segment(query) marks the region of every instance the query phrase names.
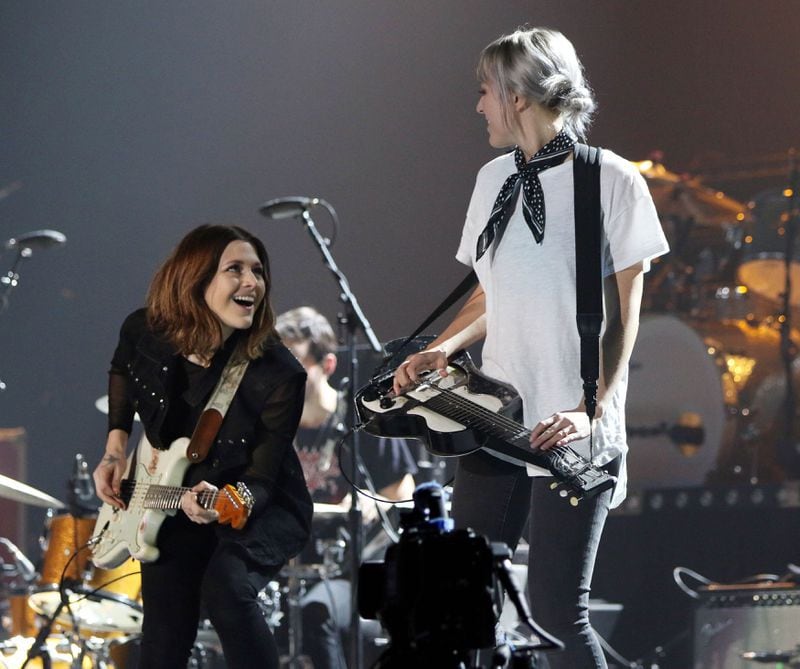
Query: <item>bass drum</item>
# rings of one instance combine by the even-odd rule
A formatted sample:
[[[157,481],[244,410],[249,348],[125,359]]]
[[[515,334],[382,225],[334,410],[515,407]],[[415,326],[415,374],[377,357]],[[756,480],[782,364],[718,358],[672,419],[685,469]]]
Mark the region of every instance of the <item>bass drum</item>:
[[[738,482],[754,475],[763,481],[779,478],[775,463],[775,442],[780,432],[782,401],[785,384],[780,357],[780,334],[773,326],[743,320],[722,322],[686,322],[673,316],[654,315],[642,317],[637,343],[631,359],[627,404],[627,421],[629,452],[627,460],[631,489],[643,489],[697,486],[710,482]],[[795,385],[800,381],[800,361],[796,361],[794,372]]]
[[[752,222],[747,226],[742,247],[742,260],[737,273],[739,280],[757,294],[770,301],[773,306],[773,313],[779,311],[782,306],[786,277],[786,253],[790,259],[789,267],[792,289],[790,304],[793,309],[800,308],[800,236],[795,237],[793,247],[788,250],[787,243],[786,218],[790,203],[786,192],[779,190],[767,190],[754,197],[751,206],[754,214]]]

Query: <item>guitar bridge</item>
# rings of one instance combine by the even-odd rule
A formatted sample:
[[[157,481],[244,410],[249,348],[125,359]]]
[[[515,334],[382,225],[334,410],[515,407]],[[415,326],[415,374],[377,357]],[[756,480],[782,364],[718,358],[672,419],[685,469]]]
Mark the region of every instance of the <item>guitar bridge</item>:
[[[440,389],[440,384],[445,381],[451,381],[451,384],[442,390],[453,390],[459,388],[467,383],[467,376],[454,367],[448,367],[448,374],[444,375],[438,370],[433,370],[424,374],[421,380],[416,387],[419,391],[431,388]]]

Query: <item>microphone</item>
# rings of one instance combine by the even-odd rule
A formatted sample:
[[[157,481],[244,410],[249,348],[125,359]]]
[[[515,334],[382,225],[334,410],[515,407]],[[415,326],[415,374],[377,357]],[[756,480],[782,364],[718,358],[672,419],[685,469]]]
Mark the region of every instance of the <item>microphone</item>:
[[[4,245],[7,250],[19,249],[40,249],[63,244],[66,242],[66,236],[62,233],[58,231],[45,229],[28,232],[18,237],[13,237],[6,241]]]
[[[320,204],[327,205],[323,200],[314,197],[294,196],[289,196],[270,200],[265,203],[259,208],[259,212],[266,217],[275,220],[298,217],[308,210]]]
[[[68,506],[72,515],[78,517],[83,517],[96,511],[96,505],[94,504],[95,490],[92,478],[89,472],[88,465],[82,454],[76,453],[74,462],[73,470],[67,485]]]

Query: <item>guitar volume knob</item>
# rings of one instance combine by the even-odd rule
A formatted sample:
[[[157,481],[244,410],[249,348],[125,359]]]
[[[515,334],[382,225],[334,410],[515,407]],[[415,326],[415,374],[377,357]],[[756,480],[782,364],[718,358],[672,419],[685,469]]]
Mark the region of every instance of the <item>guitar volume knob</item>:
[[[395,405],[395,400],[388,396],[382,396],[379,402],[379,406],[383,409],[388,409]]]

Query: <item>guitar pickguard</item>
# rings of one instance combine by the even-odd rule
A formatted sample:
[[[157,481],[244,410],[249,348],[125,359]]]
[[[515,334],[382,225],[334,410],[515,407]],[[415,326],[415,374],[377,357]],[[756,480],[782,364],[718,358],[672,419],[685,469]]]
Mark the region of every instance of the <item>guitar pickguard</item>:
[[[144,435],[135,452],[130,455],[124,479],[136,481],[133,495],[125,500],[128,508],[121,510],[104,503],[99,512],[92,537],[96,542],[92,547],[92,561],[98,567],[106,569],[117,567],[130,557],[146,562],[156,561],[159,553],[156,543],[158,531],[167,515],[174,515],[177,511],[145,508],[144,492],[152,485],[179,486],[190,463],[186,455],[189,438],[180,438],[173,442],[167,450],[154,449]]]
[[[490,394],[473,392],[468,383],[469,378],[465,371],[458,367],[448,366],[448,376],[431,375],[428,381],[399,397],[394,400],[394,405],[383,408],[379,399],[363,402],[365,407],[377,414],[398,411],[423,418],[429,429],[443,433],[450,433],[463,431],[470,428],[456,420],[426,407],[427,403],[445,393],[455,395],[496,414],[503,406],[502,399]]]

